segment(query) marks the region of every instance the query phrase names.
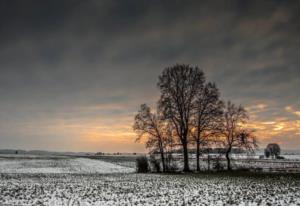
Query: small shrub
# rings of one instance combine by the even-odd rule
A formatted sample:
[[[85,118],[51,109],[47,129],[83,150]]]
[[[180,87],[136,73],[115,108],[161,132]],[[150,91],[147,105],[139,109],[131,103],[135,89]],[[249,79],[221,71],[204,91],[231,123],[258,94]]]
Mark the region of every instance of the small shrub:
[[[269,149],[266,148],[264,151],[264,154],[266,158],[269,158],[270,157],[270,153]]]
[[[149,165],[148,160],[146,156],[141,156],[137,158],[136,161],[136,169],[138,173],[145,173],[149,172]]]
[[[151,170],[155,172],[161,172],[161,170],[160,161],[156,159],[154,155],[152,155],[151,154],[150,159]]]
[[[277,156],[277,159],[286,159],[282,156]]]

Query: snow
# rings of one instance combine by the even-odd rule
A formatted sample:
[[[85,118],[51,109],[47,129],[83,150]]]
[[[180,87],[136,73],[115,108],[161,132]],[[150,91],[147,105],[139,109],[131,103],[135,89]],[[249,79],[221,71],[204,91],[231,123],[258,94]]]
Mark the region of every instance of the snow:
[[[104,174],[111,173],[127,173],[136,171],[132,168],[122,166],[107,162],[85,158],[72,158],[50,159],[38,159],[32,158],[34,159],[22,159],[4,160],[0,160],[0,173],[24,173],[28,174],[41,173],[98,173]]]
[[[113,205],[300,205],[300,187],[299,180],[293,179],[289,177],[256,179],[255,178],[222,176],[214,175],[169,175],[147,174],[127,174],[117,173],[104,175],[94,174],[35,174],[31,175],[25,174],[5,174],[0,176],[0,204],[21,205],[100,205],[108,206]]]
[[[285,155],[280,155],[282,156],[286,159],[293,160],[300,160],[300,155],[296,154],[283,154]]]
[[[232,205],[300,205],[300,181],[299,176],[295,177],[293,175],[267,176],[263,178],[257,178],[245,176],[232,176],[224,174],[187,174],[179,175],[157,174],[136,174],[132,168],[105,161],[86,158],[64,157],[36,157],[20,156],[20,158],[14,157],[0,157],[0,205],[25,205],[23,206],[35,205],[58,206],[63,205],[86,206],[97,205],[101,206],[124,205]],[[266,161],[261,161],[260,164],[266,164]]]
[[[115,164],[99,160],[94,160],[90,159],[89,158],[87,162],[87,158],[76,158],[78,159],[73,159],[71,162],[72,168],[78,173],[99,173],[103,174],[120,173],[126,173],[135,172],[135,169],[127,167],[122,166]]]

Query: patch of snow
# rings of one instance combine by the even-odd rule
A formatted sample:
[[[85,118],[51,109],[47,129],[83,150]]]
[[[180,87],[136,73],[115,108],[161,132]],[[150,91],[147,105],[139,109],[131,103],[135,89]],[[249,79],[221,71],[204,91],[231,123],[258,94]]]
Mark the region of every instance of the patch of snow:
[[[111,163],[99,160],[95,160],[84,158],[77,158],[71,160],[71,166],[74,172],[77,173],[99,173],[103,174],[116,173],[128,173],[133,172],[136,170],[135,169],[118,165]]]
[[[94,160],[86,158],[66,158],[64,159],[42,159],[44,160],[36,159],[26,159],[0,160],[0,173],[27,173],[31,174],[38,173],[99,173],[103,174],[112,173],[127,173],[134,172],[134,169],[99,160]]]

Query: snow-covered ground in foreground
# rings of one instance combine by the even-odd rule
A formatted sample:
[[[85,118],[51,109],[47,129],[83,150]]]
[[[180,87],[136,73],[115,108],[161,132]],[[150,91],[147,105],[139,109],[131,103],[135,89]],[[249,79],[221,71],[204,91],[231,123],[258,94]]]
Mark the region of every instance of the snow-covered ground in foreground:
[[[284,175],[274,177],[268,176],[262,178],[243,176],[237,177],[221,174],[197,174],[173,175],[161,174],[139,174],[133,173],[135,169],[117,164],[119,159],[107,159],[106,161],[84,158],[49,156],[18,156],[0,156],[0,205],[20,205],[24,206],[35,205],[60,206],[64,205],[81,206],[141,205],[252,205],[300,205],[300,176]],[[114,163],[108,161],[114,161]]]
[[[82,205],[89,206],[94,205],[98,206],[119,205],[250,205],[300,205],[300,179],[284,176],[278,178],[265,177],[267,178],[234,177],[218,175],[169,175],[147,174],[123,174],[119,173],[106,175],[92,174],[19,174],[4,174],[0,175],[0,205],[49,205],[53,206],[66,205]]]
[[[62,158],[46,159],[24,158],[25,159],[19,158],[21,159],[0,159],[0,173],[24,173],[28,174],[37,173],[99,173],[103,174],[114,173],[127,173],[134,172],[134,169],[99,160],[95,160],[86,158]]]

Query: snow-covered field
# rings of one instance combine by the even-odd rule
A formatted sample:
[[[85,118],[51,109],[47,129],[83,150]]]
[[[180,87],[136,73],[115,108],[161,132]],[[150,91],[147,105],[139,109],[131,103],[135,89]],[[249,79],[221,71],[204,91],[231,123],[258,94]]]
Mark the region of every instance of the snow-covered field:
[[[14,205],[102,205],[209,205],[300,205],[300,184],[299,179],[288,178],[290,177],[255,179],[257,178],[219,176],[215,175],[166,175],[144,174],[133,174],[128,174],[91,175],[68,174],[55,174],[41,175],[9,174],[1,175],[0,188],[0,203]]]
[[[0,205],[73,205],[144,205],[264,205],[300,205],[300,175],[265,175],[264,177],[252,175],[241,175],[233,176],[225,173],[207,174],[189,174],[179,175],[157,174],[138,174],[134,173],[134,168],[119,165],[115,162],[113,163],[85,158],[64,157],[60,158],[46,157],[24,157],[20,158],[16,157],[0,157]]]
[[[0,159],[0,173],[23,173],[27,174],[36,173],[80,173],[84,174],[89,173],[99,173],[103,174],[120,173],[127,173],[136,171],[132,168],[126,167],[111,163],[98,160],[94,160],[86,158],[51,158],[47,159],[31,158],[15,158],[13,159]]]

